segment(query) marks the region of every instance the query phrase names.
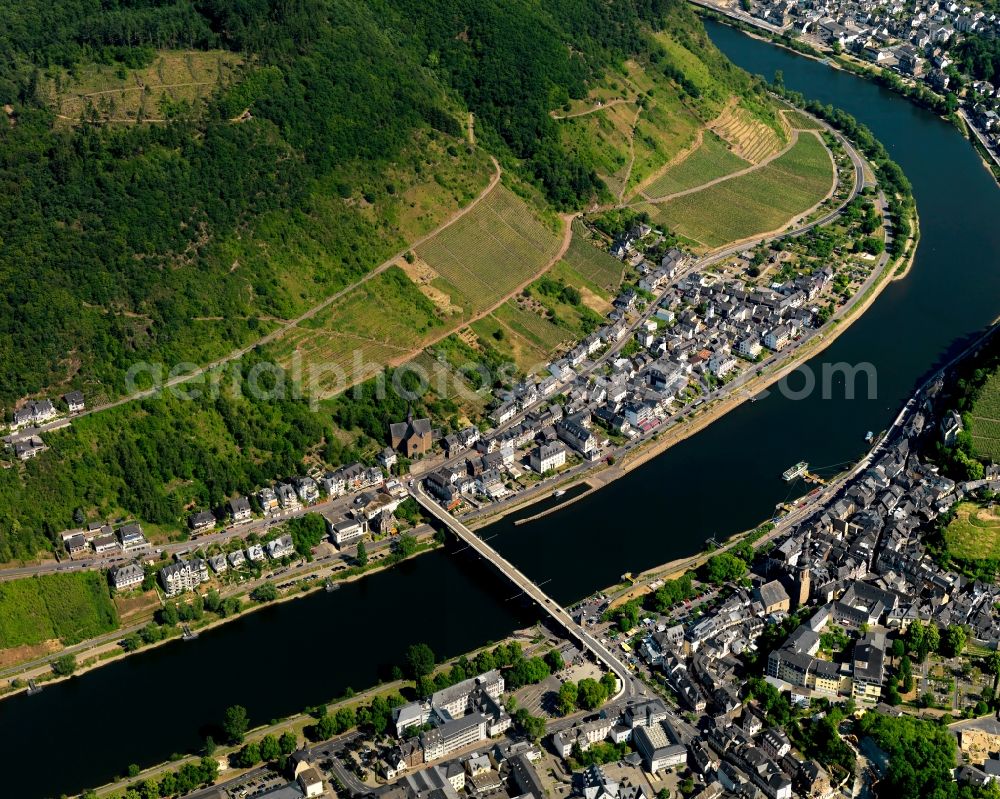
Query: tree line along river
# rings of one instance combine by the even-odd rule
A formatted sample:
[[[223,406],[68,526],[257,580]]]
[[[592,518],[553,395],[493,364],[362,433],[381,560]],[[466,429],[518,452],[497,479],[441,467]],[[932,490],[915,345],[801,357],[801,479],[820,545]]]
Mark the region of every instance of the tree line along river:
[[[889,285],[867,313],[807,365],[817,378],[817,389],[801,399],[789,396],[805,385],[801,372],[787,378],[788,393],[774,388],[768,397],[742,407],[623,478],[556,513],[517,527],[511,516],[480,532],[500,551],[560,602],[569,603],[621,577],[697,551],[710,536],[723,537],[761,522],[790,494],[780,472],[801,459],[820,469],[856,459],[865,450],[864,432],[886,428],[913,387],[1000,312],[1000,193],[973,150],[953,127],[887,90],[708,20],[705,25],[716,44],[738,65],[769,78],[780,68],[787,87],[848,111],[870,127],[910,178],[921,219],[922,240],[910,276]],[[473,649],[534,621],[536,616],[490,568],[461,552],[440,550],[346,586],[259,610],[186,642],[174,642],[46,688],[36,696],[19,695],[0,702],[0,762],[5,765],[3,794],[28,799],[78,791],[124,773],[131,762],[145,766],[196,748],[231,703],[247,706],[253,723],[263,723],[377,682],[411,642],[424,641],[442,658]],[[872,364],[878,381],[873,399],[862,376],[854,399],[846,398],[841,375],[825,393],[820,387],[823,363]]]

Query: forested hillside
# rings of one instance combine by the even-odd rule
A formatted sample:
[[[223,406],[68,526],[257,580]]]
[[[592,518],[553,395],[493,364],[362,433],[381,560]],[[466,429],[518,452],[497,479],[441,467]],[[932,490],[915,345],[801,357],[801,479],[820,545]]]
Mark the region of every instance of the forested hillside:
[[[122,372],[137,359],[204,361],[256,338],[278,318],[287,318],[366,271],[405,242],[407,231],[388,223],[395,201],[385,168],[411,145],[416,131],[431,129],[459,141],[466,106],[476,113],[486,147],[513,161],[559,207],[578,206],[600,190],[593,171],[563,150],[548,110],[565,98],[582,96],[591,78],[641,45],[641,24],[685,12],[675,0],[634,0],[534,3],[523,0],[316,0],[233,3],[222,0],[29,0],[0,7],[0,102],[7,107],[7,120],[0,120],[0,283],[0,400],[8,410],[20,396],[68,383],[108,396],[122,392]],[[162,124],[101,125],[96,106],[73,125],[57,125],[48,86],[58,89],[96,64],[111,65],[123,76],[152,63],[158,51],[180,49],[233,51],[244,63],[203,104],[159,101]],[[294,257],[279,250],[296,237],[316,242],[308,256]]]
[[[204,363],[244,346],[345,287],[467,205],[489,182],[492,154],[503,164],[506,182],[528,201],[520,212],[556,222],[554,210],[582,209],[616,194],[598,174],[598,157],[557,114],[568,106],[593,103],[594,93],[628,78],[647,117],[637,127],[635,183],[655,173],[692,132],[738,94],[743,107],[772,125],[760,86],[718,54],[682,0],[259,0],[27,0],[0,5],[0,182],[0,404],[7,414],[22,397],[82,387],[91,403],[123,394],[127,369],[138,361]],[[227,496],[303,470],[303,459],[335,465],[383,447],[386,424],[406,413],[405,403],[377,403],[365,392],[328,403],[320,415],[293,399],[262,405],[249,397],[148,400],[91,416],[45,438],[49,449],[29,463],[0,471],[0,560],[27,556],[55,545],[56,533],[78,522],[129,514],[168,532],[181,528],[187,507],[218,504]],[[402,274],[390,269],[365,288],[396,287],[398,297],[421,296]],[[427,396],[432,415],[451,424],[459,410],[445,397]],[[443,310],[420,299],[428,327],[447,325]],[[188,82],[199,83],[197,91],[173,90]],[[472,112],[475,147],[466,129]],[[677,141],[661,140],[676,128]]]

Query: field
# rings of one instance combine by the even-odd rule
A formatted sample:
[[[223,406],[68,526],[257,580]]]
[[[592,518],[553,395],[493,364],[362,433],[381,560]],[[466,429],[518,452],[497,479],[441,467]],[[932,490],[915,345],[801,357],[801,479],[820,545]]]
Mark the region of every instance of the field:
[[[749,163],[733,153],[728,144],[711,131],[706,131],[701,145],[685,159],[667,170],[662,176],[646,187],[643,193],[650,198],[662,197],[702,185],[710,181],[747,167]]]
[[[776,130],[761,120],[751,111],[742,105],[738,105],[723,112],[713,124],[711,129],[732,146],[733,150],[740,158],[755,164],[780,151],[788,139],[779,135]]]
[[[1000,371],[996,371],[982,388],[979,397],[970,412],[971,430],[973,449],[975,455],[1000,462]]]
[[[827,150],[815,135],[804,133],[790,150],[760,169],[721,182],[702,190],[660,204],[644,203],[638,209],[647,211],[655,223],[710,248],[778,229],[822,200],[831,188],[834,176],[833,165]]]
[[[944,534],[949,553],[957,557],[971,560],[1000,558],[1000,516],[996,507],[988,509],[971,502],[962,502],[957,505],[955,518],[945,529]]]
[[[111,600],[108,587],[102,574],[97,571],[77,574],[51,575],[0,583],[0,650],[26,644],[30,645],[57,638],[65,644],[72,644],[114,629],[118,626],[118,617]]]
[[[172,108],[179,108],[183,104],[197,105],[221,83],[227,83],[242,60],[236,54],[226,51],[178,51],[164,50],[157,53],[150,66],[140,69],[131,69],[93,64],[82,66],[77,76],[64,72],[49,82],[47,88],[51,104],[60,120],[70,123],[78,122],[83,116],[95,113],[103,122],[130,123],[145,121],[165,121]]]
[[[502,185],[498,186],[470,212],[436,236],[417,248],[415,253],[439,276],[430,283],[449,296],[452,304],[461,308],[467,318],[486,309],[538,273],[559,249],[560,241],[556,233],[542,222],[522,199]]]
[[[587,229],[576,219],[573,224],[573,239],[561,263],[566,264],[586,281],[587,287],[609,295],[616,293],[621,283],[625,267],[623,262],[587,242]],[[580,287],[578,283],[568,280],[574,285]]]
[[[398,267],[393,266],[355,289],[285,336],[274,347],[274,358],[283,366],[299,372],[310,388],[322,397],[331,395],[361,379],[378,372],[389,362],[400,359],[419,347],[422,340],[443,326],[433,302],[423,295]]]

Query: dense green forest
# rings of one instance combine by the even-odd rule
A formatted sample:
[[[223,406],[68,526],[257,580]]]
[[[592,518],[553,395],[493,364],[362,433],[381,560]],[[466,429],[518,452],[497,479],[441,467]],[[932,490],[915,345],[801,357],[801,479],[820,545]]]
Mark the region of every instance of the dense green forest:
[[[0,264],[0,402],[8,408],[21,396],[67,383],[105,395],[121,394],[123,373],[134,360],[205,361],[259,336],[274,317],[287,318],[357,277],[404,243],[397,229],[360,211],[360,199],[377,204],[386,168],[421,128],[460,137],[465,108],[475,112],[483,143],[538,185],[557,207],[578,207],[600,190],[593,170],[562,150],[549,109],[566,98],[583,96],[589,79],[643,46],[643,25],[695,25],[680,0],[555,0],[542,6],[525,0],[326,0],[225,2],[221,0],[28,0],[0,7],[0,42],[7,57],[0,67],[0,103],[10,106],[7,124],[0,124],[0,239],[4,243]],[[98,63],[137,68],[150,62],[158,48],[224,49],[244,57],[237,79],[219,87],[205,107],[171,108],[165,124],[102,126],[88,113],[75,125],[58,125],[42,86]],[[290,262],[279,249],[298,237],[314,239],[321,257]]]
[[[684,0],[302,0],[290,3],[273,0],[29,0],[0,7],[0,42],[7,57],[0,66],[0,242],[0,404],[9,412],[17,398],[81,387],[90,401],[123,393],[127,369],[138,361],[204,363],[254,340],[370,270],[408,241],[394,184],[403,164],[416,175],[437,168],[424,155],[430,142],[454,173],[474,164],[464,130],[468,112],[475,114],[477,145],[501,159],[508,173],[555,209],[581,208],[606,191],[591,166],[564,145],[551,110],[585,94],[631,58],[654,65],[683,92],[684,75],[649,34],[662,29],[703,61],[719,84],[747,94],[762,89],[715,50]],[[405,416],[405,402],[379,399],[370,385],[314,413],[302,399],[259,401],[225,392],[185,402],[171,395],[148,399],[76,421],[71,429],[45,436],[50,449],[22,467],[0,470],[0,561],[59,546],[56,534],[78,520],[127,515],[176,531],[190,506],[207,507],[318,462],[334,466],[373,452],[385,442],[387,422]],[[113,125],[92,105],[75,120],[56,115],[52,95],[93,76],[151,68],[163,51],[231,52],[226,73],[205,100],[161,103],[163,121]],[[455,421],[455,406],[430,395],[414,410]]]

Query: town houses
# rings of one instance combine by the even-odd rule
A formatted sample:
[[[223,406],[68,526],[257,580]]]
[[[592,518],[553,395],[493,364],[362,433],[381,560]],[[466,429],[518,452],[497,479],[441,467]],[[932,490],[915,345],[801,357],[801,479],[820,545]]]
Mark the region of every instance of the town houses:
[[[807,44],[830,48],[899,75],[899,80],[923,83],[942,97],[952,91],[961,96],[963,114],[967,123],[974,128],[995,161],[1000,162],[1000,87],[976,76],[958,74],[951,52],[964,37],[973,36],[991,39],[1000,34],[1000,18],[995,10],[971,4],[930,0],[903,3],[898,0],[754,0],[742,3],[737,0],[713,0],[713,4],[773,32],[791,33]],[[743,14],[744,7],[749,9],[749,18]]]

